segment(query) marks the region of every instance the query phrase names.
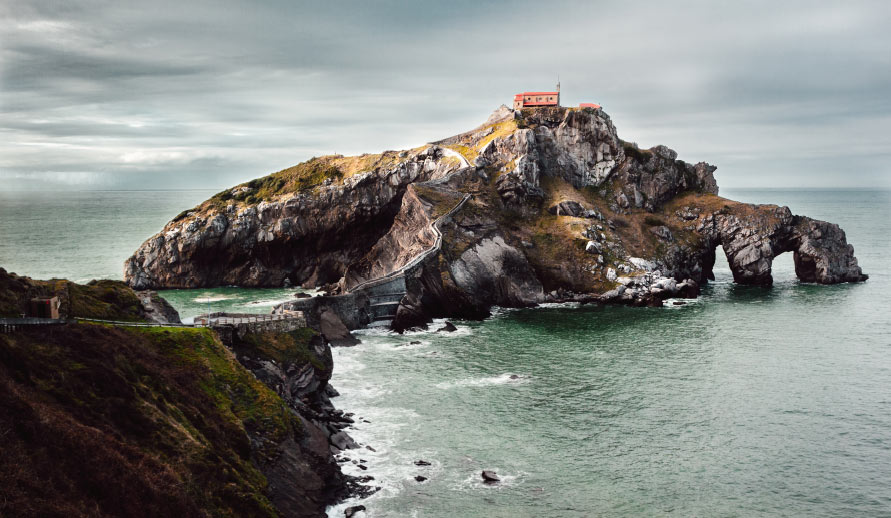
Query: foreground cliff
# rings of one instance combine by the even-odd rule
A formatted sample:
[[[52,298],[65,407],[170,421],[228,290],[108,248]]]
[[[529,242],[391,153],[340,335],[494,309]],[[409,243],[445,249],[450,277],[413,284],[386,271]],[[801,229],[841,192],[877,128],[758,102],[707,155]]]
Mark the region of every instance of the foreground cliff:
[[[435,316],[484,316],[492,305],[515,306],[567,300],[655,304],[670,296],[694,296],[710,278],[718,245],[726,252],[736,283],[770,285],[772,258],[791,251],[801,281],[828,284],[866,280],[840,227],[793,214],[785,207],[744,204],[719,197],[714,165],[681,162],[674,151],[661,145],[647,150],[620,139],[612,120],[600,109],[545,108],[515,112],[502,106],[479,128],[418,149],[352,158],[323,157],[228,190],[174,220],[142,246],[125,264],[126,281],[139,288],[219,285],[279,286],[285,283],[321,286],[353,298],[347,303],[335,299],[293,304],[303,308],[342,307],[352,327],[382,314],[374,308],[395,304],[395,328],[414,325]],[[393,303],[384,296],[397,295]]]
[[[85,323],[19,326],[12,332],[0,333],[0,436],[4,442],[0,459],[0,516],[146,516],[193,516],[315,517],[323,515],[326,507],[346,496],[354,483],[343,476],[333,457],[334,443],[348,448],[352,442],[340,429],[348,424],[330,404],[328,382],[333,368],[329,346],[314,331],[305,328],[289,332],[233,334],[226,345],[215,331],[206,328],[113,326]],[[37,281],[0,271],[0,311],[11,313],[34,292],[63,288],[73,294],[74,317],[90,308],[103,317],[145,322],[150,313],[140,307],[139,294],[112,280],[84,286],[64,281]]]

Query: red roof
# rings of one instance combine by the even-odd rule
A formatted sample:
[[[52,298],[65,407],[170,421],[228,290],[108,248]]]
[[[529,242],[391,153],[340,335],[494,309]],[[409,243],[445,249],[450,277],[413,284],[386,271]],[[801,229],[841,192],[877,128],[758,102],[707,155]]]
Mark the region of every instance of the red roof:
[[[515,103],[520,103],[523,107],[544,106],[558,106],[559,92],[524,92],[515,95],[514,100]],[[526,98],[532,98],[527,100]]]
[[[592,103],[580,103],[578,108],[593,108],[595,109],[600,108],[602,107],[598,104]]]

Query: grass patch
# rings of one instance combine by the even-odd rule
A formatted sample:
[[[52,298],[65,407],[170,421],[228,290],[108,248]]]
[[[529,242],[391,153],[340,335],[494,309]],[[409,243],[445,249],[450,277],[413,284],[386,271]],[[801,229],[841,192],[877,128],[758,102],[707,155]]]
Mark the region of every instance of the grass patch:
[[[327,180],[338,182],[360,173],[392,168],[405,159],[399,151],[386,151],[379,154],[366,154],[355,156],[332,155],[311,158],[307,161],[260,178],[255,179],[218,193],[194,210],[223,209],[230,203],[252,205],[265,201],[269,201],[285,195],[308,191],[321,185]],[[184,211],[174,221],[182,219],[191,211]]]
[[[646,215],[644,218],[644,223],[648,226],[664,226],[665,222],[660,218],[656,216],[652,215]]]
[[[241,341],[243,345],[249,347],[266,358],[272,359],[282,366],[291,363],[311,363],[316,370],[327,371],[328,369],[324,363],[311,349],[311,341],[318,334],[310,328],[302,328],[291,332],[283,333],[266,332],[262,333],[248,333]]]
[[[33,298],[58,296],[61,302],[60,315],[64,318],[89,318],[126,321],[146,321],[146,315],[134,291],[121,281],[105,280],[95,280],[85,284],[77,284],[64,279],[36,280],[6,272],[0,267],[0,317],[18,317],[29,312],[29,301]]]
[[[621,141],[625,155],[633,158],[642,163],[650,160],[653,155],[652,151],[644,149],[640,149],[636,143],[624,141]]]
[[[173,328],[118,328],[78,323],[60,328],[42,328],[0,337],[0,430],[4,430],[4,454],[0,459],[0,480],[5,496],[0,509],[11,516],[279,516],[267,495],[267,481],[258,466],[277,455],[276,440],[299,430],[299,420],[292,416],[281,399],[240,365],[210,330]]]
[[[420,199],[432,205],[430,216],[431,219],[437,219],[450,211],[460,202],[463,197],[459,194],[452,191],[446,191],[429,186],[415,184],[411,186]]]
[[[288,410],[281,398],[239,365],[232,353],[221,344],[214,333],[207,329],[173,328],[135,328],[130,332],[150,337],[160,348],[162,353],[198,374],[198,385],[214,401],[219,412],[233,424],[256,433],[274,442],[279,442],[296,427],[301,428],[299,420]]]

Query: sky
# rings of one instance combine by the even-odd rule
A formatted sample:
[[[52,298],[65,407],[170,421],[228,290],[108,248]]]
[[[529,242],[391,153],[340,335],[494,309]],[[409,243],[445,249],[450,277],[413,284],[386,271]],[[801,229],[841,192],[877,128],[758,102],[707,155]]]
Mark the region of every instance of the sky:
[[[41,189],[221,189],[328,153],[355,154],[413,147],[473,128],[519,91],[553,89],[559,73],[563,105],[598,102],[614,121],[621,138],[648,147],[664,143],[689,162],[707,161],[717,166],[716,176],[721,187],[890,188],[891,176],[891,2],[752,1],[598,2],[386,1],[158,1],[149,2],[0,0],[0,190]]]

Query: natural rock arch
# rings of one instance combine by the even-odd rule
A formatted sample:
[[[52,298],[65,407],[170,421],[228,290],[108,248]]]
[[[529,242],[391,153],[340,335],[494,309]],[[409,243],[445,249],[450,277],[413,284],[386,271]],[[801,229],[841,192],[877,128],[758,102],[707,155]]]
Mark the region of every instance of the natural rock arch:
[[[740,284],[769,286],[773,283],[772,268],[773,259],[783,253],[792,252],[797,278],[803,282],[826,284],[864,281],[869,277],[861,272],[854,254],[854,247],[847,243],[844,231],[837,225],[792,214],[788,207],[775,207],[769,211],[760,210],[744,215],[716,213],[705,218],[699,228],[708,242],[702,256],[703,272],[708,279],[714,280],[715,251],[719,244],[723,248],[735,282]]]

